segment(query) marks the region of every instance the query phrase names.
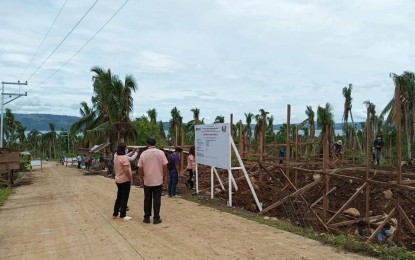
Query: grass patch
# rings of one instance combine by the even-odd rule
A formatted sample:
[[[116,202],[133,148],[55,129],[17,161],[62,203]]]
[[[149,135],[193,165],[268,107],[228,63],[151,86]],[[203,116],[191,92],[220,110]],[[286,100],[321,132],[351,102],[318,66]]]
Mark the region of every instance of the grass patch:
[[[9,187],[5,187],[7,188],[0,188],[0,206],[2,206],[8,197],[12,192],[12,189]]]
[[[277,219],[264,219],[264,217],[257,214],[240,209],[223,206],[223,201],[216,200],[212,200],[209,198],[201,196],[183,196],[184,199],[191,201],[235,215],[242,217],[246,219],[292,233],[330,245],[344,251],[356,253],[368,256],[376,257],[383,260],[390,260],[394,259],[405,260],[415,260],[415,256],[414,252],[408,250],[404,247],[400,247],[395,245],[377,244],[359,240],[357,237],[350,235],[337,235],[326,233],[316,233],[314,230],[302,228],[294,226],[287,222]]]

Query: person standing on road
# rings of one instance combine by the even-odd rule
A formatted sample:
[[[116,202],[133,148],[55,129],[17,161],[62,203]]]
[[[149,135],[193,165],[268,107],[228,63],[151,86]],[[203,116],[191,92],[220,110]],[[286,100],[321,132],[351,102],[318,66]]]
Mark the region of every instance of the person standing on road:
[[[81,165],[82,157],[79,153],[77,156],[77,168],[80,169],[81,169]]]
[[[186,168],[189,174],[189,178],[186,182],[185,185],[191,189],[195,188],[194,187],[193,176],[195,172],[195,148],[196,147],[192,146],[189,151],[189,154],[187,158],[187,166]]]
[[[131,165],[131,163],[135,160],[138,155],[137,148],[130,150],[126,148],[125,153],[127,154],[125,154]],[[114,154],[114,161],[116,160],[117,156],[117,150]],[[126,207],[126,211],[129,211],[129,207],[127,203]],[[133,167],[131,167],[131,172],[133,172]],[[121,207],[120,210],[121,212]]]
[[[144,216],[143,223],[150,223],[151,212],[153,207],[153,224],[157,224],[162,223],[160,216],[161,199],[162,187],[165,182],[167,174],[167,159],[163,151],[160,150],[155,147],[156,141],[155,137],[147,137],[147,147],[148,149],[142,152],[138,161],[140,184],[144,189]]]
[[[177,184],[178,180],[178,166],[180,159],[179,153],[180,153],[182,149],[180,148],[176,148],[173,154],[169,156],[168,162],[169,180],[168,187],[168,191],[169,197],[180,197],[176,195]]]
[[[131,220],[132,218],[126,215],[126,209],[129,197],[130,190],[132,181],[132,175],[130,161],[126,154],[126,143],[120,143],[117,148],[117,153],[116,151],[117,156],[114,156],[114,161],[115,181],[118,189],[117,193],[117,197],[114,206],[113,219],[117,218],[120,212],[120,218],[126,220]]]

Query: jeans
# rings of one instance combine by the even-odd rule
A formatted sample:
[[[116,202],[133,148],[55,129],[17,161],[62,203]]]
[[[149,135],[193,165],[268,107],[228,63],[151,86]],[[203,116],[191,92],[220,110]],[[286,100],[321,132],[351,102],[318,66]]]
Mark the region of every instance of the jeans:
[[[116,183],[118,189],[117,193],[117,197],[115,201],[114,210],[113,216],[118,216],[119,210],[120,212],[120,217],[122,218],[126,216],[126,209],[129,197],[130,190],[131,186],[131,182],[129,180],[128,182],[120,183]]]
[[[176,172],[170,172],[169,175],[168,192],[169,196],[176,196],[176,190],[178,179],[178,173]]]
[[[153,206],[153,208],[154,214],[153,219],[160,219],[160,214],[161,199],[162,185],[156,186],[145,186],[144,184],[144,210],[145,216],[144,214],[144,219],[149,219],[151,215],[151,210]]]

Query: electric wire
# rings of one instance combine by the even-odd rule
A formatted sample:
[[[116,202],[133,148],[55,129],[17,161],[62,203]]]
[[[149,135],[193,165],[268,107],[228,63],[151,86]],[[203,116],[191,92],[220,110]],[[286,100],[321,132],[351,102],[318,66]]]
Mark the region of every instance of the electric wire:
[[[67,2],[67,0],[65,0],[65,1],[62,6],[55,18],[48,30],[44,37],[43,38],[37,49],[32,57],[30,61],[21,75],[19,79],[21,79],[24,75],[29,67],[32,63],[39,50],[43,44],[48,35],[52,28],[55,23],[60,15]]]
[[[49,59],[63,43],[75,29],[82,21],[86,16],[93,8],[97,3],[100,0],[96,0],[93,4],[81,18],[69,32],[58,45],[49,55],[37,68],[29,77],[27,80],[28,82],[35,74]]]
[[[60,67],[55,71],[48,77],[44,80],[39,83],[35,86],[29,89],[30,90],[31,90],[41,85],[51,78],[65,66],[80,52],[82,51],[84,47],[90,43],[96,36],[118,13],[129,1],[130,0],[126,0],[122,6],[108,19],[94,35],[75,53]]]

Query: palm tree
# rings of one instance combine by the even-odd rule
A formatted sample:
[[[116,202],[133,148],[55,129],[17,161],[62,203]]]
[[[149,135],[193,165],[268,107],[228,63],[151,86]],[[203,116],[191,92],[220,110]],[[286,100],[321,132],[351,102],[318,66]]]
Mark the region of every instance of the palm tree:
[[[315,114],[312,108],[312,106],[306,106],[306,108],[305,113],[307,117],[304,121],[299,124],[299,127],[302,128],[307,124],[309,125],[310,132],[310,136],[314,141],[315,135],[315,122],[314,120]]]
[[[29,150],[30,150],[34,157],[37,157],[38,153],[40,153],[40,151],[42,135],[38,130],[34,129],[32,129],[29,133],[27,137],[27,142]]]
[[[254,117],[254,115],[253,114],[249,112],[250,113],[244,113],[244,114],[246,118],[246,124],[244,130],[244,132],[248,141],[248,146],[251,142],[252,134],[251,124]]]
[[[415,74],[412,72],[406,71],[401,75],[399,75],[392,73],[390,75],[393,79],[396,87],[399,84],[401,92],[401,106],[402,118],[404,125],[403,129],[404,129],[406,134],[407,148],[407,159],[412,159],[411,149],[411,145],[415,137]],[[396,121],[394,117],[395,117],[395,95],[388,103],[381,113],[379,117],[383,119],[386,114],[388,114],[385,121],[385,126],[389,125],[392,121]]]
[[[179,141],[178,134],[179,129],[182,127],[182,116],[180,115],[180,111],[176,108],[178,107],[175,107],[171,110],[171,114],[172,118],[169,123],[169,135],[172,136],[173,136],[174,133],[174,143],[177,147]]]
[[[107,71],[99,67],[94,67],[91,70],[94,74],[92,78],[94,94],[92,101],[94,110],[88,116],[94,121],[91,121],[91,129],[87,130],[87,135],[90,139],[94,138],[102,141],[106,138],[108,142],[124,142],[128,139],[133,139],[137,134],[137,133],[129,117],[129,113],[132,111],[133,103],[132,93],[136,91],[137,87],[137,83],[132,75],[126,75],[124,82],[120,80],[118,76],[113,74],[109,68]],[[87,120],[84,116],[81,120]]]
[[[50,122],[48,123],[50,131],[44,135],[45,139],[45,141],[47,141],[49,145],[49,155],[52,159],[53,158],[56,156],[56,145],[57,135],[55,127],[55,124],[54,124]],[[53,154],[52,151],[52,147],[53,149]]]
[[[10,109],[6,108],[5,110],[4,125],[4,137],[6,141],[6,143],[5,147],[13,147],[17,139],[17,136],[15,132],[16,128],[16,123],[14,115]]]
[[[72,136],[76,136],[78,133],[82,133],[82,137],[81,141],[82,147],[89,147],[94,140],[92,140],[91,136],[88,136],[87,132],[95,128],[96,121],[97,115],[100,113],[92,107],[89,107],[87,103],[84,101],[82,101],[80,110],[79,110],[81,117],[80,119],[73,123],[70,129],[70,132]]]
[[[16,122],[16,130],[17,136],[19,140],[19,148],[21,148],[25,147],[26,141],[26,136],[25,134],[26,128],[21,122],[17,121]]]
[[[214,123],[224,123],[225,121],[225,120],[224,116],[216,116],[215,121],[214,119]]]
[[[376,106],[368,100],[367,100],[363,102],[369,110],[370,118],[369,124],[370,123],[371,136],[375,136],[376,133],[378,128],[378,121],[379,121],[377,116],[376,115]]]
[[[323,136],[325,132],[326,132],[328,128],[332,128],[332,127],[334,124],[332,109],[332,106],[328,103],[326,103],[325,107],[322,107],[318,106],[317,113],[317,122],[319,127],[321,127],[322,131],[321,137],[322,136]]]
[[[343,88],[342,93],[345,99],[344,107],[343,120],[347,125],[349,114],[352,122],[352,126],[356,131],[352,113],[352,95],[351,97],[352,89],[353,89],[352,84],[349,84],[349,86]],[[361,150],[360,142],[357,136],[357,134],[355,130],[356,135],[355,136],[358,146],[359,150]]]
[[[147,112],[147,114],[149,118],[151,123],[157,124],[157,112],[155,108],[151,109],[150,108]]]

